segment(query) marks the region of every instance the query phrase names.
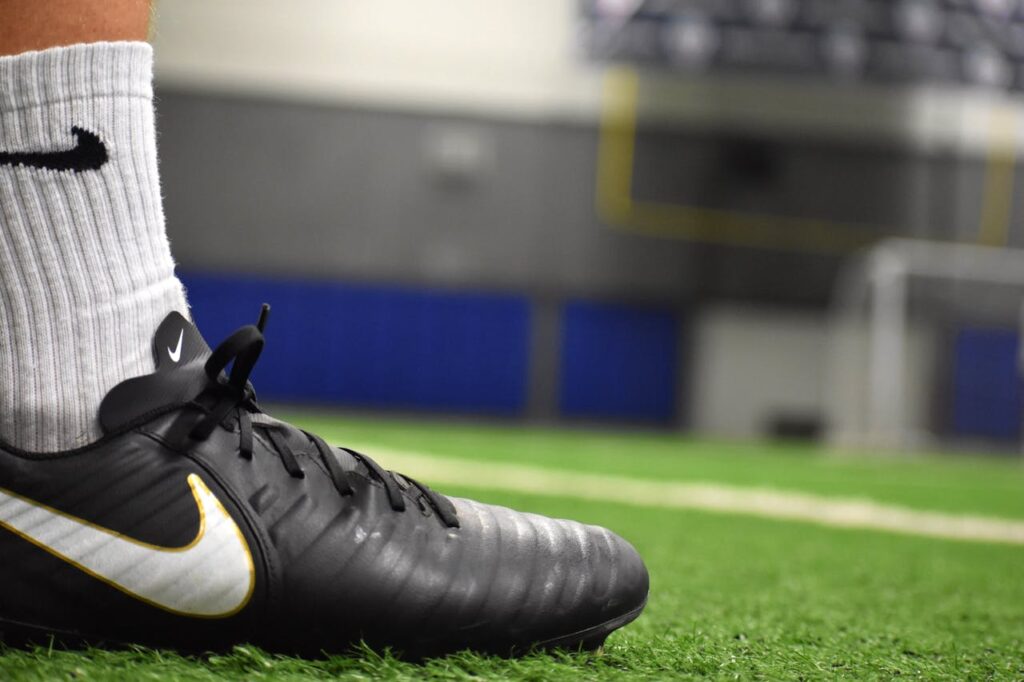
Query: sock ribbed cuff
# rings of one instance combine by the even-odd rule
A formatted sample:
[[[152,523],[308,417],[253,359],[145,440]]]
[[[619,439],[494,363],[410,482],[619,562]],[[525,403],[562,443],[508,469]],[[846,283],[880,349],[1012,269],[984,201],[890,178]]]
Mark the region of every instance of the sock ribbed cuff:
[[[82,98],[118,96],[152,98],[152,73],[153,53],[150,44],[142,42],[105,42],[58,47],[11,56],[0,57],[0,112],[10,111]]]

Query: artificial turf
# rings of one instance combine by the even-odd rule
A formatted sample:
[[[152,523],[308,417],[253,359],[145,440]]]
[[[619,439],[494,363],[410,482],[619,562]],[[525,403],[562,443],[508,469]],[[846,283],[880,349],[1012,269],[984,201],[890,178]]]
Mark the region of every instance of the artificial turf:
[[[641,619],[611,637],[602,655],[543,654],[510,661],[464,654],[415,665],[367,651],[315,661],[272,656],[251,647],[240,647],[230,654],[189,658],[146,649],[69,651],[59,646],[0,651],[0,678],[18,680],[85,679],[468,679],[659,678],[804,679],[838,678],[1024,679],[1024,547],[939,540],[869,531],[843,530],[741,516],[607,504],[564,497],[523,495],[501,491],[497,481],[493,490],[446,490],[528,510],[606,525],[633,541],[648,562],[652,578],[650,605]],[[980,459],[835,457],[807,447],[712,444],[663,435],[546,430],[329,418],[306,415],[298,420],[336,442],[359,443],[372,455],[372,445],[458,457],[501,460],[662,480],[699,480],[862,497],[919,508],[1024,518],[1024,470],[1018,461]],[[413,472],[428,481],[430,472]]]

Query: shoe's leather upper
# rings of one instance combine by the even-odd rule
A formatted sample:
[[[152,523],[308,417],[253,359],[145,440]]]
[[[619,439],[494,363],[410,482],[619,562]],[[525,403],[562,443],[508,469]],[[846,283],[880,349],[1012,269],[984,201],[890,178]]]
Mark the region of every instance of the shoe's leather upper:
[[[0,448],[0,491],[157,548],[183,548],[195,539],[202,522],[188,476],[197,474],[237,526],[252,557],[253,592],[236,614],[215,618],[181,615],[152,605],[87,572],[4,525],[4,501],[0,495],[0,620],[150,644],[209,648],[250,640],[273,650],[312,652],[343,650],[361,639],[416,655],[470,648],[502,653],[565,637],[637,612],[647,598],[648,578],[642,562],[631,545],[607,530],[458,499],[449,501],[398,475],[390,481],[403,497],[404,511],[397,511],[393,495],[367,458],[331,447],[332,464],[308,434],[261,415],[247,384],[237,397],[237,405],[225,411],[228,377],[211,378],[203,371],[211,352],[190,322],[173,313],[156,334],[157,373],[128,381],[110,392],[100,412],[108,437],[82,450],[43,456]],[[216,563],[180,579],[202,586]],[[219,421],[198,439],[195,424],[213,413]],[[244,420],[250,420],[251,456],[243,456]],[[286,449],[302,472],[285,467]],[[348,489],[341,493],[336,474],[340,466]],[[177,363],[168,352],[183,338]]]

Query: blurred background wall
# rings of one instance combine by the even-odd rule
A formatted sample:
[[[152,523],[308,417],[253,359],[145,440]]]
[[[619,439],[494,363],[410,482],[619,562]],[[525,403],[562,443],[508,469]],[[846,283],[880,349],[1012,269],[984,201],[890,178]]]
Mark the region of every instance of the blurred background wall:
[[[656,2],[332,0],[163,0],[154,27],[161,157],[169,231],[197,320],[213,340],[254,317],[259,301],[275,305],[268,350],[256,383],[269,398],[377,409],[471,413],[519,418],[653,424],[733,437],[817,436],[853,406],[830,400],[837,380],[830,370],[837,278],[861,251],[889,235],[1008,248],[1024,240],[1016,156],[1021,143],[1017,11],[1011,2]],[[901,395],[907,421],[934,433],[1010,443],[1019,436],[1017,333],[1019,296],[999,293],[1010,302],[991,315],[951,315],[942,300],[909,311]]]

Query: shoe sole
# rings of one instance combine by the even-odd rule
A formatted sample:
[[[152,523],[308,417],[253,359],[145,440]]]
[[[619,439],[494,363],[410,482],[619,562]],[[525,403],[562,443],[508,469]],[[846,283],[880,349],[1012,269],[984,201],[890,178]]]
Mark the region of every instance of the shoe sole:
[[[56,629],[0,618],[0,642],[10,646],[51,645],[56,640],[66,647],[72,648],[94,646],[113,648],[125,648],[133,645],[131,643],[112,640],[71,631]],[[562,650],[592,652],[600,650],[611,633],[637,619],[646,605],[646,601],[632,611],[599,624],[572,633],[522,647],[514,647],[509,653],[513,656],[519,656],[538,651]],[[413,658],[429,658],[429,655],[418,655]]]
[[[571,634],[551,639],[532,645],[530,650],[549,650],[554,649],[588,651],[596,651],[602,648],[608,636],[613,632],[637,619],[646,606],[647,601],[645,597],[644,602],[634,609],[622,615],[595,626],[584,629]]]
[[[49,644],[58,639],[63,643],[84,646],[91,643],[84,636],[72,632],[45,628],[26,623],[0,618],[0,642],[6,645],[16,647]]]

